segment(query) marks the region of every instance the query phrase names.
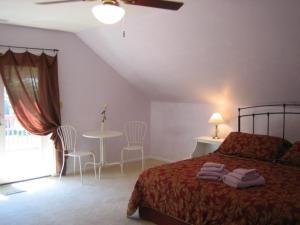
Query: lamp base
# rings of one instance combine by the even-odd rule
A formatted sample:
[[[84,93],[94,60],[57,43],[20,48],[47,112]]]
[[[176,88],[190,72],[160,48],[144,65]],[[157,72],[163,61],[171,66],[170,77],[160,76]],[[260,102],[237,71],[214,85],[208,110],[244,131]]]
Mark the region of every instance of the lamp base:
[[[215,135],[211,138],[215,139],[219,139],[218,134],[218,124],[215,124]]]

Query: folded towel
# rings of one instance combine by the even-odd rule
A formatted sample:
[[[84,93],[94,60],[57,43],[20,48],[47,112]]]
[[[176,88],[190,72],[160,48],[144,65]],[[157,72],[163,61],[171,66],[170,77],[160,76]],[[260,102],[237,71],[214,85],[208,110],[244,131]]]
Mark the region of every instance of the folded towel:
[[[219,172],[206,171],[200,170],[197,175],[198,176],[202,175],[207,176],[222,176],[228,173],[228,171],[229,170],[225,169]]]
[[[199,170],[205,172],[222,172],[224,169],[224,167],[216,168],[218,167],[203,167]]]
[[[207,171],[200,170],[197,175],[197,177],[199,177],[201,179],[218,180],[218,181],[222,180],[223,176],[228,173],[228,170],[225,169],[219,172]]]
[[[218,172],[210,171],[200,170],[198,173],[198,175],[202,175],[215,176],[222,176],[228,173],[229,171],[227,169],[223,169],[223,170]]]
[[[230,172],[230,173],[227,174],[234,177],[235,177],[241,180],[242,181],[247,181],[257,179],[260,175],[260,174],[256,172],[256,173],[251,174],[247,175],[242,175],[238,173],[234,172]]]
[[[207,162],[203,164],[203,167],[211,167],[220,168],[224,168],[224,164],[217,163],[211,162]]]
[[[265,185],[265,180],[263,176],[259,176],[257,179],[246,181],[242,181],[239,179],[228,174],[223,176],[223,182],[228,185],[235,188],[244,188],[248,187],[255,186]]]
[[[201,179],[208,180],[221,181],[222,179],[222,177],[218,176],[210,176],[206,175],[208,176],[202,175],[197,176]]]
[[[255,169],[251,169],[237,168],[239,169],[234,169],[232,172],[242,175],[247,176],[252,175],[257,173],[257,170]]]

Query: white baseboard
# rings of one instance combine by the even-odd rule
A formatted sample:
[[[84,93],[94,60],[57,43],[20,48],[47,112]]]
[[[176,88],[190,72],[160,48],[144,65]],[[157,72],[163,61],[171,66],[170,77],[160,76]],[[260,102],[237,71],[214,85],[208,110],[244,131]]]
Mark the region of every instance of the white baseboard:
[[[163,157],[157,156],[153,156],[149,155],[151,156],[147,156],[147,159],[153,159],[166,162],[171,163],[171,162],[175,162],[175,160],[171,160]]]
[[[171,160],[163,157],[157,156],[147,155],[149,156],[145,156],[144,159],[152,159],[161,161],[169,163],[174,162],[175,162],[175,160]],[[123,162],[127,163],[132,162],[136,162],[141,161],[141,158],[140,157],[136,157],[136,158],[127,159]],[[71,168],[68,168],[67,173],[67,175],[72,174],[73,174],[73,168],[71,165]],[[75,173],[79,173],[79,169],[78,165],[76,165],[76,169]],[[92,168],[90,167],[88,167],[87,170],[88,171],[92,170]],[[60,174],[56,175],[56,176],[60,176],[58,175]]]
[[[149,155],[150,156],[145,156],[144,159],[153,159],[166,162],[171,163],[169,162],[174,162],[174,160],[167,159],[162,157]],[[126,163],[130,162],[134,162],[141,161],[141,158],[134,158],[130,159],[126,159],[125,162]]]
[[[133,158],[124,160],[125,163],[134,162],[141,161],[141,158],[139,157],[137,158]],[[147,159],[146,155],[145,158],[146,159]]]

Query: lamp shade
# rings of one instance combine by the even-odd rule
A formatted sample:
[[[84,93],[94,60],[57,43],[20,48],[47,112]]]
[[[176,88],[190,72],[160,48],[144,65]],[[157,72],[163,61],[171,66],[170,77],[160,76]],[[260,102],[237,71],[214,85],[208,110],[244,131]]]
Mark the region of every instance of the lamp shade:
[[[208,122],[211,123],[215,124],[219,124],[224,122],[224,120],[221,114],[219,113],[213,113]]]
[[[92,8],[92,12],[96,19],[105,24],[113,24],[118,22],[123,18],[125,14],[125,10],[121,7],[117,5],[107,4],[101,4],[97,5]]]

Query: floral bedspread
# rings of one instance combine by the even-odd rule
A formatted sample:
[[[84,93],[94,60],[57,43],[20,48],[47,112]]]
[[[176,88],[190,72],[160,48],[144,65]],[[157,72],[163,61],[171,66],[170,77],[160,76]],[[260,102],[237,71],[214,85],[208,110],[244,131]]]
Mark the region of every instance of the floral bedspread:
[[[127,215],[130,216],[136,211],[139,206],[149,207],[169,216],[177,218],[191,224],[198,225],[289,225],[293,225],[300,224],[300,170],[295,167],[290,167],[266,162],[227,156],[215,153],[205,156],[163,165],[144,171],[139,177],[137,181],[130,200],[129,201]],[[195,176],[200,168],[206,161],[216,162],[225,164],[227,169],[232,170],[239,167],[248,168],[255,168],[266,178],[266,186],[254,187],[244,189],[236,189],[226,185],[221,182],[201,180]]]

